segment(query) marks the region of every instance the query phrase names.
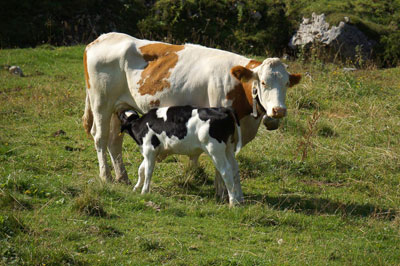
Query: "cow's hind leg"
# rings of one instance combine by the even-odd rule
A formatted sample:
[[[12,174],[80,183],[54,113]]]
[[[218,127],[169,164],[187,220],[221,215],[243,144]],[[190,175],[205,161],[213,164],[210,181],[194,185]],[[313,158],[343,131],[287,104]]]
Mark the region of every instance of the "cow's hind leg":
[[[91,133],[94,139],[96,149],[98,158],[100,174],[100,179],[104,181],[112,181],[112,177],[111,174],[110,169],[107,162],[107,147],[110,125],[111,113],[97,111],[101,108],[93,108],[93,114],[94,124],[92,128]]]
[[[108,150],[110,154],[112,163],[114,168],[116,177],[116,181],[125,183],[130,184],[130,181],[123,163],[122,154],[123,133],[121,135],[121,124],[117,116],[113,113],[111,120],[110,133],[108,143]]]

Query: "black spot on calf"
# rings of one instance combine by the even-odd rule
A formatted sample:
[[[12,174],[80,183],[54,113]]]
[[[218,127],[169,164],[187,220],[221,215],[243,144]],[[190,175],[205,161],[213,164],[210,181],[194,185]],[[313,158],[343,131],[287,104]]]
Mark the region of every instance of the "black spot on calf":
[[[214,138],[220,142],[224,141],[226,144],[228,137],[234,134],[235,128],[235,120],[233,116],[233,113],[231,109],[220,107],[222,108],[199,108],[199,118],[204,121],[210,120],[210,128],[209,132],[210,136]]]
[[[156,148],[160,145],[160,142],[158,138],[156,137],[158,136],[153,135],[151,139],[151,143],[155,149]]]

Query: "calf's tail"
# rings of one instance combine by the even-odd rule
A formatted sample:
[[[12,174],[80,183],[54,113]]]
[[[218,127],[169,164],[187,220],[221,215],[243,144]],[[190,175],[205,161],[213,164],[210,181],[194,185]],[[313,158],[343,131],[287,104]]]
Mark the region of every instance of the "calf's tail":
[[[90,132],[93,125],[93,113],[91,109],[90,101],[88,92],[86,89],[86,95],[85,106],[84,115],[82,116],[82,120],[83,126],[87,134],[90,136]]]

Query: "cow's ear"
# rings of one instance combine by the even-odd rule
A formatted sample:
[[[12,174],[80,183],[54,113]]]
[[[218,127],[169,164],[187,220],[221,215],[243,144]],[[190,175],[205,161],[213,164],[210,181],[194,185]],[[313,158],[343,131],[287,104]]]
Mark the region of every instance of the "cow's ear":
[[[291,87],[299,83],[301,79],[302,75],[301,77],[301,74],[290,74],[289,79],[289,87]]]
[[[247,82],[255,78],[255,73],[249,69],[242,66],[236,66],[231,69],[231,74],[237,79],[242,82]]]

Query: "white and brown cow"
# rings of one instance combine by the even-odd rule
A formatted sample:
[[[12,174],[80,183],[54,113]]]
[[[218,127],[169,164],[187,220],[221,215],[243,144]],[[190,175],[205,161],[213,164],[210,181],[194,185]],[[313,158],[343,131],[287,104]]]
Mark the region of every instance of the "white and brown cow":
[[[122,158],[122,144],[123,138],[120,134],[120,123],[116,114],[120,111],[133,109],[143,114],[155,107],[182,105],[190,105],[208,107],[232,106],[238,114],[242,130],[242,144],[245,145],[255,137],[261,121],[270,129],[277,128],[272,118],[279,119],[286,115],[285,97],[287,88],[297,84],[302,76],[295,74],[289,74],[279,58],[270,58],[260,62],[226,51],[191,44],[177,45],[139,39],[120,33],[108,33],[101,36],[86,47],[84,54],[84,65],[87,97],[83,122],[86,132],[93,135],[99,162],[100,176],[103,180],[112,180],[111,173],[108,165],[106,152],[109,151],[115,171],[117,181],[129,182]],[[217,187],[217,192],[222,193],[221,189]],[[193,157],[193,162],[198,159]]]
[[[142,190],[142,194],[149,192],[151,179],[157,157],[169,154],[179,154],[197,157],[204,152],[209,155],[213,162],[216,169],[221,176],[227,189],[230,206],[234,205],[243,201],[243,195],[240,183],[240,180],[234,180],[234,176],[239,176],[239,168],[235,158],[235,152],[239,151],[241,147],[240,125],[237,117],[232,109],[223,107],[215,108],[195,108],[191,106],[171,106],[151,109],[149,112],[140,117],[135,111],[126,111],[120,112],[119,116],[121,123],[121,132],[127,132],[135,141],[139,145],[143,159],[138,171],[138,181],[134,188],[136,190],[143,186]]]

